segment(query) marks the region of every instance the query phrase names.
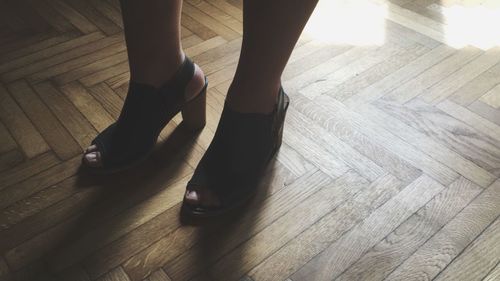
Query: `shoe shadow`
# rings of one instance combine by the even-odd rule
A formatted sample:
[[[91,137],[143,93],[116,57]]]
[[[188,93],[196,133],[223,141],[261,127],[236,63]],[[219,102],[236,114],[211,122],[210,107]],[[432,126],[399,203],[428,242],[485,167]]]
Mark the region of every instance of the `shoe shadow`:
[[[182,273],[181,280],[208,280],[212,281],[229,280],[238,280],[249,270],[245,268],[245,261],[251,254],[251,249],[248,249],[249,244],[244,242],[253,236],[256,231],[253,229],[258,226],[259,220],[262,216],[262,210],[265,206],[266,202],[265,200],[269,195],[275,172],[274,166],[275,158],[273,158],[257,188],[256,194],[245,204],[223,215],[212,218],[195,220],[186,218],[183,218],[183,223],[188,224],[193,224],[199,227],[196,237],[197,243],[186,256],[188,259],[179,258],[183,261],[177,265],[185,268],[177,269]]]
[[[127,171],[109,175],[100,175],[90,174],[82,167],[77,174],[76,186],[83,191],[92,191],[92,200],[79,214],[70,219],[70,223],[65,223],[66,227],[63,237],[58,237],[58,241],[55,246],[48,250],[43,259],[50,271],[59,275],[64,271],[79,263],[88,259],[90,254],[96,250],[120,237],[133,229],[142,214],[136,206],[169,186],[173,183],[191,174],[193,170],[186,161],[193,149],[200,132],[187,131],[181,123],[161,142],[155,148],[150,157],[138,166]]]

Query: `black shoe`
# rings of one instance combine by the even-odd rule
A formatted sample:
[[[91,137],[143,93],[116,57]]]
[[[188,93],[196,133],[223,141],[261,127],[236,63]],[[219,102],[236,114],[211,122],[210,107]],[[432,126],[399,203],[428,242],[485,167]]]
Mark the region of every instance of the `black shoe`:
[[[200,129],[205,126],[205,106],[207,83],[206,78],[204,88],[196,97],[188,101],[185,100],[185,89],[194,75],[195,65],[186,57],[183,63],[172,79],[160,88],[134,82],[130,82],[129,90],[118,120],[98,135],[92,142],[100,153],[100,167],[89,166],[83,158],[83,165],[92,172],[101,173],[107,173],[121,171],[130,167],[146,159],[153,148],[161,131],[176,114],[182,111],[183,123],[187,128]]]
[[[225,105],[214,137],[209,147],[198,165],[192,178],[187,185],[187,190],[209,189],[218,199],[219,205],[210,207],[191,203],[184,198],[182,209],[183,214],[199,217],[207,217],[221,214],[236,207],[240,206],[251,198],[255,193],[258,182],[270,161],[281,146],[284,121],[289,102],[289,98],[281,87],[277,103],[272,113],[268,114],[244,113],[235,112]]]

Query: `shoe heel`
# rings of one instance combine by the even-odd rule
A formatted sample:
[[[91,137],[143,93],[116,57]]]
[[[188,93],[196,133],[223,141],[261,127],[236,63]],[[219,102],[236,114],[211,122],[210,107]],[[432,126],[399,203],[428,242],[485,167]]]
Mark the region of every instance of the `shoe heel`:
[[[273,155],[279,150],[282,144],[283,133],[284,127],[284,123],[286,115],[287,110],[290,102],[289,97],[285,94],[284,99],[285,97],[284,106],[284,110],[282,118],[280,121],[280,126],[275,140],[275,144],[274,148]]]
[[[201,129],[205,126],[206,122],[206,101],[207,81],[204,87],[200,93],[193,99],[187,102],[184,106],[181,111],[184,126],[190,130],[197,130]]]

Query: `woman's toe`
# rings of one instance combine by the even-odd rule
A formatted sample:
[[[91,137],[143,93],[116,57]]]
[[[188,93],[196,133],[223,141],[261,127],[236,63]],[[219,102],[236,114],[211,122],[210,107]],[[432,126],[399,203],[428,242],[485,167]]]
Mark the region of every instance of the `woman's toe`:
[[[209,191],[204,189],[199,189],[201,190],[187,190],[185,195],[185,199],[188,203],[192,205],[196,205],[206,207],[214,207],[219,206],[219,201],[213,193]]]
[[[89,166],[96,167],[100,166],[100,154],[98,151],[94,151],[94,152],[85,153],[84,158],[86,162]]]
[[[85,153],[86,154],[88,153],[97,151],[97,146],[95,145],[90,145],[90,146],[86,148]]]
[[[187,192],[186,190],[185,198],[188,203],[191,204],[195,205],[199,203],[199,196],[197,192],[193,190],[188,190]]]

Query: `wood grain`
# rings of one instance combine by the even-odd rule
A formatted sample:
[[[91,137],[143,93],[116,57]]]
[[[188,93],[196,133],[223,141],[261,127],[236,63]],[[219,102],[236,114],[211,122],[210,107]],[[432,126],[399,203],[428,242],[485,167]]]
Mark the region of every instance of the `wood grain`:
[[[372,212],[370,216],[336,241],[291,276],[292,280],[329,280],[335,278],[362,256],[365,252],[375,245],[380,240],[392,231],[402,222],[409,218],[411,214],[417,210],[429,200],[443,189],[443,186],[426,176],[422,176],[409,185],[399,193],[384,204]],[[350,251],[340,250],[349,244]],[[418,198],[412,196],[415,193],[419,194]],[[388,210],[398,210],[391,212]]]
[[[183,131],[181,114],[176,115],[161,132],[150,158],[135,168],[115,175],[91,175],[81,168],[81,154],[97,134],[117,120],[129,90],[130,75],[120,0],[0,0],[0,280],[32,281],[154,281],[193,280],[253,281],[296,280],[497,280],[499,275],[500,155],[500,45],[487,48],[468,34],[494,37],[493,28],[481,24],[498,6],[496,1],[380,0],[320,0],[318,9],[337,8],[342,16],[319,18],[324,10],[313,14],[314,20],[324,22],[316,34],[308,26],[297,42],[280,80],[291,101],[285,122],[281,148],[264,173],[254,198],[245,206],[223,217],[188,223],[179,214],[186,185],[215,134],[238,63],[243,41],[244,0],[184,0],[180,28],[182,49],[203,70],[208,79],[206,127],[195,133]],[[380,42],[338,43],[321,36],[364,29],[372,18],[381,24],[370,24],[369,29],[382,35]],[[460,12],[465,16],[476,15],[478,20],[468,21],[460,38],[469,43],[463,46],[451,45],[455,23],[453,16]],[[373,35],[361,30],[355,36]],[[289,14],[285,6],[280,15]]]

